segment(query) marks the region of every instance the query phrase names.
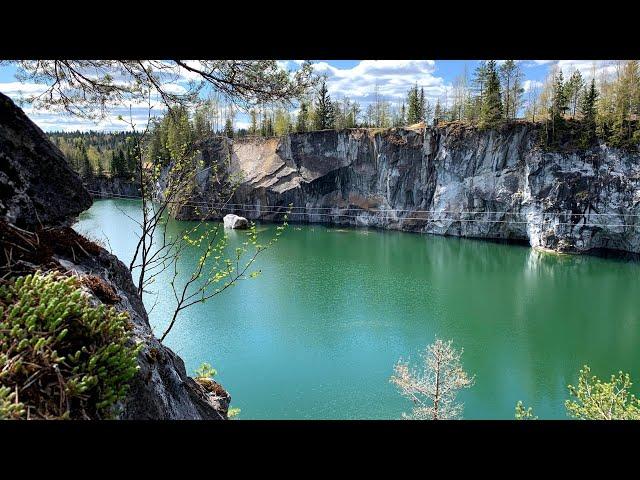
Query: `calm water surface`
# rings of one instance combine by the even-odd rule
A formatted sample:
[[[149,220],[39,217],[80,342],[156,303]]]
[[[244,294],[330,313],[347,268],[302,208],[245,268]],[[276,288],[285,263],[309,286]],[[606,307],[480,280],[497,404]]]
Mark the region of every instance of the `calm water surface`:
[[[465,419],[512,419],[516,401],[522,400],[542,418],[566,418],[563,402],[567,396],[566,384],[575,382],[578,369],[587,362],[594,373],[604,377],[617,370],[629,371],[634,379],[640,381],[639,263],[590,257],[556,256],[537,252],[527,247],[408,233],[291,225],[274,247],[262,253],[255,265],[264,273],[257,278],[240,282],[210,302],[186,310],[164,342],[183,358],[190,373],[203,362],[209,362],[220,372],[217,378],[232,395],[232,405],[243,409],[240,418],[263,419],[398,418],[411,407],[388,381],[398,357],[417,359],[421,349],[437,336],[464,348],[463,363],[467,371],[476,375],[476,385],[462,393]],[[140,218],[139,202],[124,200],[101,200],[81,216],[75,229],[103,243],[128,264],[136,244],[136,224],[124,214]],[[173,306],[169,286],[161,281],[154,287],[161,293],[150,317],[156,335],[162,332]],[[194,249],[185,260],[185,271],[202,253]],[[266,239],[274,233],[273,225],[260,225],[259,230]],[[169,226],[173,234],[191,223],[174,221]],[[244,241],[245,233],[230,231],[231,243]],[[149,309],[156,299],[146,299]]]

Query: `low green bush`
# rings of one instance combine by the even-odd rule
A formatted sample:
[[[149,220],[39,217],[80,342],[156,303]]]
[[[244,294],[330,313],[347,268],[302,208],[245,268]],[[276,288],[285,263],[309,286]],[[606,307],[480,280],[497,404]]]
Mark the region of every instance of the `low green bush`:
[[[117,413],[114,407],[127,393],[129,383],[138,369],[137,355],[141,346],[133,345],[130,339],[128,316],[102,304],[92,307],[89,295],[83,293],[79,279],[74,276],[64,276],[55,272],[45,274],[37,272],[0,285],[0,419],[98,419],[113,418]]]

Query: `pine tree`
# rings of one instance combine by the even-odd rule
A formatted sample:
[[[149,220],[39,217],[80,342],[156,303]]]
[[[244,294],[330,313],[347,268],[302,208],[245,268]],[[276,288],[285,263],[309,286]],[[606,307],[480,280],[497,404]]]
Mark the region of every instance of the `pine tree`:
[[[227,118],[225,123],[224,132],[224,133],[226,137],[232,139],[234,136],[233,121],[229,118]]]
[[[566,93],[568,98],[570,111],[571,111],[571,117],[575,119],[575,117],[580,105],[580,97],[583,92],[585,85],[584,81],[581,74],[578,70],[575,70],[567,83],[566,89]]]
[[[470,104],[468,110],[468,117],[474,121],[479,121],[481,113],[482,105],[483,105],[486,91],[487,75],[487,65],[485,61],[481,61],[474,71],[473,77],[471,82],[472,90],[474,94],[470,100]]]
[[[504,111],[506,119],[510,119],[514,114],[512,110],[513,98],[513,84],[517,75],[518,66],[514,60],[507,60],[499,67],[499,75],[502,81],[502,90]]]
[[[349,122],[350,128],[356,128],[358,125],[358,117],[360,113],[360,105],[355,100],[350,107],[349,118]]]
[[[300,109],[297,117],[296,128],[296,132],[307,132],[307,124],[308,108],[307,103],[303,101],[300,105]]]
[[[553,120],[563,120],[563,116],[568,109],[567,89],[563,79],[562,70],[559,70],[555,78],[555,82],[553,88],[552,110],[551,115]]]
[[[80,163],[82,170],[82,178],[89,179],[93,177],[93,168],[91,164],[90,160],[88,156],[85,144],[84,145],[84,141],[81,145],[80,156]]]
[[[621,67],[615,86],[614,115],[610,143],[615,146],[621,147],[629,144],[632,140],[633,132],[631,116],[638,114],[638,99],[640,87],[640,70],[637,60],[626,61]]]
[[[564,129],[564,116],[563,116],[568,109],[567,89],[563,79],[562,69],[559,69],[554,79],[552,90],[552,100],[549,114],[551,121],[551,137],[552,141],[556,141]]]
[[[484,86],[483,99],[480,115],[480,122],[481,126],[485,127],[494,125],[498,122],[503,119],[503,108],[500,89],[500,83],[495,60],[490,60],[486,65],[486,81]]]
[[[419,118],[418,122],[423,122],[425,119],[426,108],[425,107],[425,102],[424,87],[421,87],[419,101],[419,106],[418,110]]]
[[[333,128],[334,122],[333,104],[331,100],[326,86],[326,82],[323,80],[317,95],[316,104],[316,119],[315,130],[321,130]]]
[[[582,98],[580,106],[580,112],[582,116],[583,126],[582,143],[585,148],[592,144],[596,137],[596,120],[598,92],[596,91],[595,79],[592,79],[591,84],[589,89],[585,89]]]
[[[434,112],[434,123],[435,125],[439,124],[442,119],[444,113],[441,106],[440,100],[438,99],[436,103],[436,104]]]
[[[411,125],[419,122],[421,117],[421,112],[420,99],[418,93],[418,89],[417,84],[409,90],[407,97],[407,124]]]
[[[127,177],[127,166],[126,161],[123,150],[118,148],[118,152],[114,151],[112,153],[112,159],[111,172],[113,176],[118,177]]]
[[[252,135],[256,135],[258,133],[257,118],[257,112],[255,109],[251,109],[250,112],[251,124],[249,129],[249,133]]]

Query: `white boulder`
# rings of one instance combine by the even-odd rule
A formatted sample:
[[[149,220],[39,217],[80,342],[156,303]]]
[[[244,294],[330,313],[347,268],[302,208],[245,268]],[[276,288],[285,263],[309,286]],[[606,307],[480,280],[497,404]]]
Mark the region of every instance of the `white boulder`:
[[[232,214],[226,214],[223,219],[224,224],[224,228],[239,229],[246,229],[249,227],[249,223],[247,219],[243,217]]]

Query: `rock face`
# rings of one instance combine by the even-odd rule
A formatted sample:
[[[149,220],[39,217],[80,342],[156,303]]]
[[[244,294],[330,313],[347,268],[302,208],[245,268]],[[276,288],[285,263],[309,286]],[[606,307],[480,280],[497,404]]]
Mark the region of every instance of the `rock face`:
[[[170,349],[160,343],[152,333],[145,308],[136,293],[129,270],[122,262],[102,248],[98,247],[98,253],[89,257],[79,254],[73,259],[61,252],[56,253],[55,258],[63,267],[76,273],[82,278],[93,276],[99,278],[103,286],[100,290],[111,289],[117,299],[114,304],[117,309],[128,313],[133,325],[132,341],[142,342],[144,346],[138,357],[139,370],[131,385],[128,395],[122,405],[121,419],[226,419],[230,400],[229,394],[220,387],[212,393],[187,375],[183,360]]]
[[[91,197],[76,174],[68,168],[62,154],[8,97],[0,94],[0,276],[22,274],[38,270],[55,269],[74,272],[90,286],[89,293],[97,299],[129,314],[133,329],[132,341],[144,343],[138,359],[140,369],[123,404],[120,419],[226,419],[230,398],[221,386],[205,388],[188,376],[182,360],[170,349],[159,343],[152,332],[144,306],[136,294],[130,273],[126,266],[103,248],[81,236],[68,226],[80,212],[91,205]]]
[[[76,174],[69,168],[62,153],[46,136],[8,97],[0,93],[0,218],[20,227],[30,228],[39,225],[59,225],[76,216],[91,205],[91,197]]]
[[[443,235],[526,241],[532,246],[567,252],[594,253],[603,249],[640,253],[640,155],[601,145],[589,150],[544,151],[538,145],[538,126],[524,122],[484,131],[455,124],[437,128],[374,130],[358,129],[290,134],[277,139],[222,141],[202,154],[205,163],[216,163],[242,179],[224,214],[230,212],[252,219],[280,220],[289,203],[293,205],[289,221],[377,227]],[[193,201],[204,201],[214,194],[212,183],[204,178],[192,195]],[[180,209],[178,218],[195,217],[192,206]]]
[[[223,219],[224,224],[224,228],[237,229],[247,229],[249,224],[247,219],[243,217],[232,214],[226,214]]]

